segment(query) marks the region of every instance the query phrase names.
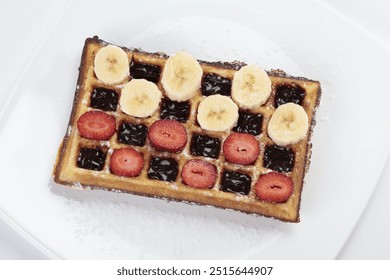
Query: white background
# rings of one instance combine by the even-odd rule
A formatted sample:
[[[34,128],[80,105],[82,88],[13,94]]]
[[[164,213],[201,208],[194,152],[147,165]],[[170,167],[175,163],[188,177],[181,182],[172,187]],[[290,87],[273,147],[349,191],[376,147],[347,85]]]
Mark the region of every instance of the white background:
[[[28,60],[38,46],[47,29],[55,20],[53,15],[57,15],[64,3],[60,1],[53,3],[40,0],[33,2],[19,0],[0,3],[0,61],[13,61],[8,58],[14,55],[20,55],[25,57],[24,62]],[[339,259],[390,259],[390,244],[389,240],[390,232],[390,205],[387,201],[390,197],[390,159],[387,164],[379,181],[367,208],[345,246],[339,254]],[[351,21],[361,26],[368,33],[381,43],[386,45],[390,53],[390,35],[386,27],[390,26],[390,20],[385,13],[390,10],[390,5],[385,1],[377,0],[360,3],[350,0],[339,1],[333,0],[327,0],[326,3],[338,10]],[[45,257],[20,236],[10,228],[6,222],[0,220],[0,259],[40,259]],[[1,77],[0,100],[0,111],[6,108],[6,102],[7,93],[11,92],[25,66],[17,64],[1,65],[10,69]],[[25,38],[26,45],[21,46],[11,43],[20,37]]]

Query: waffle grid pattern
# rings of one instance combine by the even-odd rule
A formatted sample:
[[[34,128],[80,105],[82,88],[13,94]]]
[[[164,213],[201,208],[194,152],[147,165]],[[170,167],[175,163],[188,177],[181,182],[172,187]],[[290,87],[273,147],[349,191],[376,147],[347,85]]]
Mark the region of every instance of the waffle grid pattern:
[[[183,125],[187,132],[187,142],[183,151],[177,154],[155,151],[146,137],[145,146],[136,146],[119,143],[117,138],[118,130],[109,141],[98,141],[86,139],[79,136],[76,123],[79,117],[84,113],[91,110],[99,110],[90,107],[91,94],[94,88],[100,87],[115,90],[120,95],[121,87],[131,79],[130,77],[120,85],[108,86],[99,81],[94,74],[93,64],[94,54],[107,43],[96,38],[87,39],[83,53],[79,79],[74,104],[68,130],[60,149],[54,173],[56,182],[73,186],[89,186],[111,190],[115,190],[150,196],[162,197],[175,200],[179,200],[234,209],[249,213],[256,213],[264,216],[273,217],[284,221],[295,222],[299,221],[299,209],[303,180],[310,156],[310,147],[309,143],[311,130],[306,138],[291,147],[295,155],[295,163],[292,171],[285,174],[291,177],[294,183],[294,190],[292,195],[286,203],[270,203],[261,201],[255,196],[254,185],[261,174],[273,171],[263,166],[264,153],[266,146],[274,144],[267,134],[267,126],[270,118],[275,109],[274,104],[275,89],[278,85],[296,83],[306,90],[306,94],[302,104],[309,117],[309,123],[313,123],[315,109],[318,104],[320,91],[319,82],[270,73],[273,90],[268,102],[252,113],[261,114],[263,117],[260,135],[255,136],[260,145],[260,155],[254,164],[247,166],[233,164],[226,162],[222,151],[223,142],[230,133],[210,132],[203,130],[196,121],[197,106],[204,98],[200,88],[198,92],[190,101],[190,112],[188,120]],[[215,185],[212,189],[203,190],[191,188],[182,183],[180,173],[187,160],[198,158],[214,164],[217,168],[217,179]],[[131,147],[143,154],[145,165],[139,177],[130,178],[117,176],[111,173],[109,165],[113,150],[123,147]],[[178,162],[179,168],[178,175],[175,182],[168,182],[148,179],[149,162],[153,157],[172,158]],[[220,190],[222,174],[225,170],[248,174],[251,178],[251,187],[248,195],[225,192]],[[190,146],[193,134],[207,135],[219,139],[221,144],[221,151],[216,159],[207,157],[191,155]],[[107,153],[103,171],[95,171],[79,168],[75,165],[81,148],[99,148]],[[115,117],[117,130],[122,123],[143,124],[149,127],[152,123],[160,118],[160,109],[150,117],[139,119],[122,113],[119,103],[115,112],[104,111]],[[135,50],[124,48],[128,55],[130,61],[160,66],[162,72],[166,59],[164,55],[150,54]],[[213,73],[232,79],[236,69],[208,63],[200,62],[204,74]],[[159,81],[158,86],[164,96],[164,89]]]

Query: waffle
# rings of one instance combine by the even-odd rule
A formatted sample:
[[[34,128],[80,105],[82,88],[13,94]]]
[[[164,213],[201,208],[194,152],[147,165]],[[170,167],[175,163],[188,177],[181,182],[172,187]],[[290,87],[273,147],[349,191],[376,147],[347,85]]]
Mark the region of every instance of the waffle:
[[[201,87],[195,96],[189,100],[190,109],[188,119],[183,124],[186,130],[188,140],[183,151],[179,153],[160,152],[154,149],[147,138],[142,146],[135,145],[131,146],[143,155],[145,164],[139,176],[135,177],[128,177],[118,176],[110,172],[110,157],[114,149],[130,146],[119,141],[118,131],[107,141],[99,141],[87,139],[80,136],[77,127],[77,120],[84,113],[91,110],[91,94],[95,88],[104,88],[112,90],[120,95],[120,88],[131,79],[131,71],[129,78],[118,85],[108,86],[97,79],[94,73],[94,56],[99,49],[109,44],[96,37],[86,39],[83,51],[73,106],[67,131],[59,149],[53,172],[55,182],[73,187],[100,189],[130,193],[145,196],[155,197],[237,210],[242,212],[258,214],[262,216],[271,217],[288,222],[299,222],[299,212],[302,188],[304,177],[309,166],[311,151],[310,137],[315,123],[314,118],[315,110],[319,103],[321,90],[319,82],[300,77],[293,77],[280,70],[267,71],[272,83],[272,93],[267,102],[258,109],[250,113],[262,115],[261,127],[261,133],[255,136],[260,144],[260,155],[254,164],[247,166],[229,163],[225,159],[221,146],[229,133],[203,131],[196,119],[197,106],[203,98]],[[270,118],[275,109],[275,92],[281,86],[298,86],[304,90],[305,94],[301,104],[308,115],[310,127],[307,137],[303,140],[288,147],[295,157],[292,170],[284,173],[292,179],[294,187],[292,194],[286,202],[280,203],[274,203],[259,200],[255,194],[254,185],[261,174],[273,171],[269,166],[265,166],[265,151],[274,144],[267,134],[267,125]],[[181,179],[181,170],[187,161],[198,157],[215,165],[217,169],[217,176],[215,186],[209,189],[198,189],[192,188],[183,183]],[[151,161],[162,160],[168,158],[178,165],[176,178],[171,182],[155,179],[149,177]],[[213,62],[199,61],[204,74],[213,73],[232,80],[234,73],[246,64],[239,62]],[[141,50],[121,47],[126,52],[131,63],[141,63],[160,66],[161,73],[168,56],[162,53],[148,53]],[[220,140],[220,151],[216,158],[197,156],[193,138],[207,136]],[[138,124],[148,127],[161,117],[161,109],[148,118],[137,118],[124,114],[118,104],[115,111],[106,112],[115,117],[117,131],[123,123]],[[244,174],[244,178],[249,179],[249,189],[246,194],[224,190],[222,185],[226,183],[226,175],[229,171],[233,174]],[[95,152],[103,154],[101,171],[92,170],[78,167],[81,153]],[[157,76],[157,86],[164,95],[164,89]],[[161,101],[167,100],[166,95]]]

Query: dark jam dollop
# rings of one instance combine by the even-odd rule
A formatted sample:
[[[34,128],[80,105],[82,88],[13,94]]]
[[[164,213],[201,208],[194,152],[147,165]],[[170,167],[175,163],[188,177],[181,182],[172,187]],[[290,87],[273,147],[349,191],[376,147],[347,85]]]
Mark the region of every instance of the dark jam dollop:
[[[236,132],[247,133],[251,134],[255,136],[260,134],[261,133],[261,129],[263,118],[261,114],[253,114],[245,112],[239,112],[239,118],[237,124],[232,130]]]
[[[283,84],[276,87],[275,100],[275,105],[274,103],[275,108],[286,103],[288,103],[292,102],[299,105],[302,105],[302,102],[305,96],[305,89],[304,89],[300,86],[296,84],[292,83],[293,84]]]
[[[190,147],[190,151],[192,155],[197,156],[201,156],[213,158],[217,158],[219,155],[221,147],[221,143],[219,139],[218,138],[214,138],[206,135],[194,134],[192,137]]]
[[[155,65],[140,63],[135,63],[133,60],[130,65],[130,74],[132,78],[137,79],[145,79],[151,82],[156,83],[159,81],[160,77],[161,70],[159,66]]]
[[[166,99],[164,99],[162,103],[160,117],[162,119],[167,119],[179,121],[179,122],[184,123],[188,120],[190,112],[190,106],[189,102],[179,102],[173,101]]]
[[[231,171],[224,171],[222,178],[221,186],[221,190],[227,192],[239,193],[240,194],[246,195],[249,193],[251,184],[251,178],[249,175]]]
[[[211,73],[209,73],[204,76],[202,84],[202,95],[207,96],[215,94],[220,94],[226,96],[230,96],[232,83],[230,79]]]
[[[157,157],[150,159],[150,163],[148,173],[148,177],[149,179],[153,179],[171,182],[175,181],[177,177],[178,173],[178,162],[174,159],[170,158],[166,158]]]
[[[292,171],[294,164],[294,160],[295,156],[294,153],[291,148],[285,147],[281,147],[276,145],[272,145],[266,147],[264,155],[264,161],[263,163],[265,167],[273,170],[279,172],[288,172]]]
[[[118,142],[125,144],[137,146],[144,146],[148,131],[148,128],[143,124],[142,124],[121,123],[118,129]]]
[[[100,171],[103,169],[106,157],[106,153],[100,149],[98,148],[81,148],[77,159],[77,167],[85,169]]]
[[[90,102],[90,106],[94,108],[106,111],[115,111],[117,107],[118,101],[118,93],[115,91],[110,89],[102,88],[94,88],[92,92]]]

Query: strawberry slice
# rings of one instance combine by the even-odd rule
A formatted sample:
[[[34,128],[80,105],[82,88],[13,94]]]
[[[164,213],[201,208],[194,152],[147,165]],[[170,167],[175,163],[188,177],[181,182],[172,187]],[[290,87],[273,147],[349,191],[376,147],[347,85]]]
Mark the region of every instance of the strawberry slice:
[[[261,175],[258,181],[256,182],[255,187],[256,196],[260,199],[268,202],[279,203],[287,201],[291,195],[293,190],[293,182],[291,178],[281,173],[272,172],[265,174]]]
[[[184,166],[182,170],[181,176],[184,183],[190,187],[202,189],[209,188],[213,187],[216,181],[216,167],[212,164],[202,160],[194,159],[188,161]]]
[[[223,152],[226,160],[232,163],[247,165],[251,164],[256,161],[259,155],[260,151],[259,144],[254,136],[250,134],[246,133],[231,133],[224,142],[223,147]]]
[[[179,122],[175,120],[159,120],[154,122],[149,129],[148,136],[149,140],[155,148],[157,150],[172,152],[177,152],[181,151],[184,147],[187,141],[187,136],[186,131],[183,125]]]
[[[133,177],[139,175],[144,165],[144,160],[142,155],[133,148],[121,148],[114,151],[111,156],[110,161],[110,168],[111,172],[119,176]]]
[[[95,140],[109,140],[115,132],[116,128],[115,118],[109,114],[99,111],[89,111],[80,116],[77,122],[77,126],[80,134],[82,137]]]

